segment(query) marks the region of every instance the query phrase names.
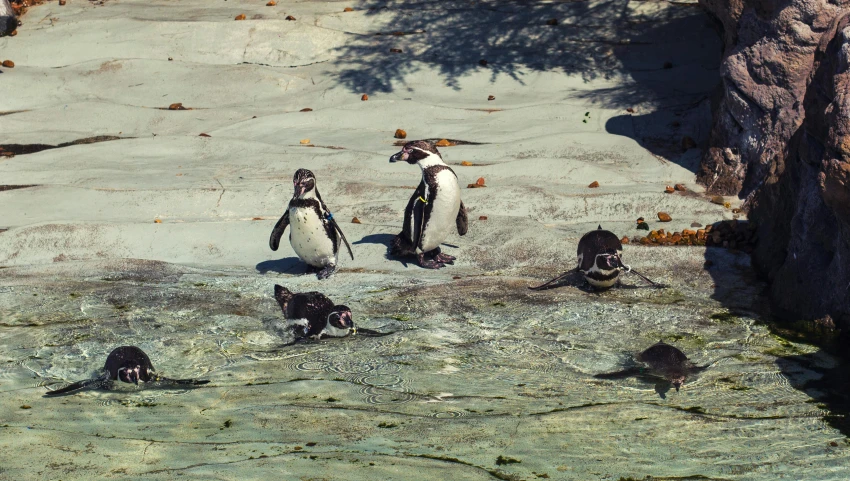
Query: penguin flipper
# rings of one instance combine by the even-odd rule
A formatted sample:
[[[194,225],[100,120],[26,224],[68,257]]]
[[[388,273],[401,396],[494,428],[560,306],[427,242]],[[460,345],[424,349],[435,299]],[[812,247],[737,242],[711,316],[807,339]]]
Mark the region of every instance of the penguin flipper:
[[[419,246],[423,231],[424,213],[425,208],[428,204],[425,198],[425,182],[422,180],[412,195],[405,209],[403,226],[401,235],[408,238],[410,246],[403,246],[412,248],[410,252],[401,252],[402,249],[394,249],[394,255],[410,255],[415,254],[416,248]]]
[[[85,389],[97,389],[109,384],[108,376],[104,375],[104,376],[97,378],[78,381],[70,384],[62,388],[46,392],[44,396],[55,396],[69,394]]]
[[[577,268],[575,268],[565,272],[558,276],[538,286],[529,286],[529,290],[544,290],[553,287],[558,282],[577,271]]]
[[[343,233],[341,229],[333,218],[331,217],[329,221],[333,227],[339,235],[346,246],[350,256],[353,261],[354,258],[351,247]]]
[[[271,234],[269,242],[269,246],[273,251],[277,251],[279,246],[280,240],[283,234],[290,222],[289,215],[289,208],[285,212],[275,225]]]
[[[459,235],[463,236],[467,234],[468,228],[468,223],[467,212],[465,206],[461,200],[459,210],[456,219],[456,224]]]

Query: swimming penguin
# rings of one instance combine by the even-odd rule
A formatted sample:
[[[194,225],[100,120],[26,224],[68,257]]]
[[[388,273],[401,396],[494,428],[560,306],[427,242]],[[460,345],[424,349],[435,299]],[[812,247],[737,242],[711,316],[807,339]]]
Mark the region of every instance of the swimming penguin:
[[[276,284],[274,288],[275,297],[281,308],[286,319],[290,321],[290,325],[294,330],[297,338],[307,338],[320,339],[324,336],[333,337],[345,337],[350,333],[355,335],[356,331],[351,311],[346,305],[336,305],[324,295],[318,292],[293,293],[284,287]]]
[[[660,341],[630,359],[625,368],[619,371],[593,375],[599,379],[621,379],[629,377],[648,377],[653,378],[660,377],[674,386],[678,392],[689,375],[698,373],[708,368],[708,366],[697,366],[690,362],[687,357],[682,351],[675,347]],[[656,390],[662,398],[669,386],[656,385]],[[638,360],[643,366],[633,362]]]
[[[454,263],[455,257],[441,252],[439,245],[445,240],[454,226],[462,237],[468,230],[467,211],[461,200],[457,177],[451,168],[443,162],[441,155],[432,143],[422,140],[407,142],[401,151],[390,157],[390,162],[406,161],[411,164],[418,164],[422,171],[422,180],[410,199],[406,208],[402,232],[395,237],[390,248],[390,254],[396,256],[416,255],[420,266],[424,268],[437,269]]]
[[[528,288],[532,290],[540,290],[550,287],[555,283],[563,279],[576,270],[580,272],[588,283],[597,290],[605,290],[617,283],[620,272],[632,272],[648,282],[654,286],[660,286],[622,263],[621,257],[623,248],[620,239],[610,231],[604,230],[599,225],[597,230],[591,231],[582,236],[578,244],[577,253],[577,267],[539,286]]]
[[[114,380],[138,385],[139,381],[147,383],[153,381],[169,384],[186,385],[200,385],[207,384],[209,380],[181,379],[170,379],[157,374],[148,356],[140,348],[133,346],[123,346],[114,349],[108,356],[99,377],[72,383],[63,388],[47,392],[46,396],[51,396],[70,393],[87,388],[91,389],[110,388]]]
[[[290,239],[291,246],[300,259],[312,267],[320,269],[317,275],[319,279],[326,279],[335,272],[340,244],[340,240],[345,243],[352,260],[354,259],[350,245],[322,199],[316,187],[314,174],[306,169],[298,169],[293,177],[294,194],[289,203],[286,211],[276,224],[271,234],[269,244],[273,252],[278,249],[280,239],[287,227],[291,224]]]
[[[690,362],[685,354],[677,348],[660,341],[639,354],[636,359],[648,365],[650,369],[671,382],[678,392],[690,370],[698,369]]]

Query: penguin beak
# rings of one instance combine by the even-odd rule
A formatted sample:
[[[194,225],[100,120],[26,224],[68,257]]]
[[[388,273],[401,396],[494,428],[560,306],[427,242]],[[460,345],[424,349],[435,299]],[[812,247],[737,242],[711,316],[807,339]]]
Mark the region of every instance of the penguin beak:
[[[340,318],[342,322],[342,324],[352,330],[353,332],[356,331],[356,327],[354,325],[351,313],[350,312],[346,312],[341,314]]]
[[[395,154],[390,157],[390,163],[393,163],[401,161],[406,161],[409,155],[408,151],[403,150]]]
[[[307,185],[295,183],[295,190],[294,195],[295,197],[299,197],[304,194]]]

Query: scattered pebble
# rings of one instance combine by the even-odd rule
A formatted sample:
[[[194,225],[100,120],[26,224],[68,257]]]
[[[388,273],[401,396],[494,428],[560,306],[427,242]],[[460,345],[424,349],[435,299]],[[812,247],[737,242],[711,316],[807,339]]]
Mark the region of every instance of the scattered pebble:
[[[406,131],[402,129],[397,129],[394,134],[394,137],[398,139],[405,139],[407,135]]]
[[[594,181],[588,185],[588,188],[598,188],[600,184],[599,183],[598,181]]]
[[[347,7],[342,11],[347,12],[352,12],[353,10],[353,8],[351,7]]]
[[[732,213],[734,214],[738,214],[742,212],[741,209],[737,208],[733,208],[735,209],[732,209]]]
[[[689,149],[697,147],[697,145],[694,139],[689,136],[684,136],[682,139],[681,144],[683,151],[685,151]]]
[[[311,108],[304,108],[299,111],[301,112],[310,112],[314,110]]]
[[[669,194],[674,192],[674,188],[668,185],[668,186],[665,187],[665,192]]]
[[[2,62],[2,66],[8,68],[13,68],[15,67],[15,63],[13,61],[9,60],[5,60]]]
[[[204,133],[200,133],[199,136],[202,137],[212,137],[208,134]]]
[[[300,140],[300,144],[305,145],[310,144],[310,139],[308,138],[309,139],[304,139]]]
[[[440,139],[436,144],[436,146],[440,147],[444,147],[453,146],[454,144],[448,140],[446,139]]]
[[[625,110],[629,113],[634,113],[635,111],[632,107],[628,108]]]
[[[356,224],[361,224],[361,222],[357,217],[353,217],[351,221],[351,223]]]
[[[832,441],[828,444],[833,447],[837,447],[838,445],[838,443],[834,441]]]
[[[626,236],[624,236],[621,240],[621,244],[629,244],[629,238]]]
[[[156,219],[155,218],[154,223],[159,224],[163,223],[162,222],[162,220],[160,219]]]
[[[675,184],[674,189],[677,191],[683,192],[687,190],[684,184],[678,183],[680,184]]]
[[[252,221],[256,221],[265,220],[261,217],[254,217],[253,216]]]
[[[483,187],[484,185],[485,187],[485,179],[482,177],[481,177],[477,179],[476,184]]]
[[[657,215],[659,220],[662,222],[670,222],[673,218],[668,214],[664,212],[659,212]]]
[[[302,446],[295,446],[293,449],[297,451],[300,450],[304,449],[303,448]]]
[[[724,208],[729,209],[731,208],[731,203],[729,202],[724,202],[723,204]]]
[[[481,216],[479,216],[479,220],[482,221],[484,221],[488,220],[488,217],[483,215]]]
[[[724,205],[725,201],[723,197],[721,196],[712,196],[710,202],[711,200],[711,203],[719,205]]]
[[[547,20],[546,24],[550,26],[556,26],[558,25],[558,21],[556,18],[552,18],[548,20]]]
[[[182,103],[173,103],[169,105],[168,110],[187,110],[183,105]]]
[[[65,6],[66,4],[66,0],[59,0],[59,5],[61,6]]]
[[[495,96],[491,95],[488,96],[488,101],[492,101],[495,100]]]
[[[697,222],[693,222],[690,226],[696,228],[702,227],[702,224],[701,224]]]
[[[392,53],[403,53],[403,50],[398,48],[391,48],[390,51]]]
[[[363,94],[361,97],[361,101],[365,101],[369,100],[369,96],[367,94]]]
[[[286,17],[285,20],[291,21],[295,21],[297,19],[293,16],[290,15]]]
[[[473,163],[472,163],[468,161],[462,161],[461,164],[463,166],[473,166]]]
[[[488,65],[488,61],[485,59],[482,59],[478,61],[481,66],[486,66]]]
[[[311,447],[313,447],[317,445],[317,443],[315,442],[310,442],[306,443],[306,446]]]
[[[243,14],[240,14],[235,17],[235,20],[239,21],[241,20],[245,20],[246,18],[247,17]]]
[[[452,279],[457,280],[462,278],[459,276],[453,276]]]
[[[266,5],[267,6],[276,6],[277,4],[278,3],[274,0],[270,0]]]
[[[172,57],[168,57],[168,61],[173,61],[173,58]]]
[[[26,405],[21,405],[20,408],[25,410],[30,409],[32,408],[30,407],[32,406],[24,404]]]

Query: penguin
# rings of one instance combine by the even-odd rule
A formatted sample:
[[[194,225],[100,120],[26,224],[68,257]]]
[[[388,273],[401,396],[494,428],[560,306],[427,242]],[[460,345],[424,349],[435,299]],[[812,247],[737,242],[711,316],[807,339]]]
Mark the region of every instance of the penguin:
[[[268,244],[273,251],[277,251],[282,234],[291,223],[290,238],[291,246],[300,259],[313,268],[319,269],[318,279],[326,279],[336,271],[340,240],[345,243],[352,260],[354,259],[350,245],[319,194],[314,175],[309,169],[298,169],[293,178],[294,192],[287,209],[274,227]]]
[[[147,354],[139,348],[134,346],[122,346],[115,349],[109,354],[99,377],[75,382],[63,388],[47,392],[45,396],[52,396],[71,393],[87,388],[91,389],[110,388],[113,382],[117,380],[126,383],[133,383],[138,385],[139,381],[146,383],[153,381],[169,384],[186,385],[201,385],[209,383],[209,380],[182,379],[170,379],[157,374]]]
[[[389,158],[391,163],[402,161],[419,165],[422,171],[422,180],[406,206],[402,231],[393,240],[390,247],[390,254],[394,256],[416,256],[419,264],[422,268],[439,269],[448,264],[453,264],[456,257],[442,253],[439,246],[446,238],[454,226],[461,237],[468,231],[467,211],[460,197],[460,189],[456,175],[450,167],[444,163],[440,154],[434,144],[423,139],[406,143],[402,150]]]
[[[331,300],[321,293],[317,292],[293,293],[283,286],[274,285],[274,295],[282,310],[285,317],[295,332],[296,339],[310,338],[318,340],[324,337],[344,337],[350,334],[356,334],[357,329],[354,324],[350,308],[344,305],[335,305]]]
[[[678,392],[689,375],[699,373],[710,366],[695,366],[680,349],[660,341],[633,357],[623,370],[615,372],[593,375],[599,379],[620,379],[634,376],[643,377],[648,374],[651,378],[660,377],[671,384]],[[657,385],[656,390],[663,399],[667,387]],[[634,361],[641,363],[645,366],[638,365]]]
[[[637,355],[637,360],[645,364],[653,371],[667,380],[672,383],[678,393],[685,380],[690,370],[701,369],[694,366],[683,352],[677,348],[662,341],[660,341]]]
[[[18,27],[18,22],[9,0],[0,0],[0,37],[9,35]]]
[[[607,290],[617,283],[621,272],[633,272],[654,286],[660,286],[622,263],[621,257],[623,248],[620,239],[610,231],[604,230],[599,224],[597,229],[584,234],[579,241],[577,249],[577,267],[539,286],[528,288],[532,290],[540,290],[550,287],[576,270],[581,273],[585,280],[596,290]]]

